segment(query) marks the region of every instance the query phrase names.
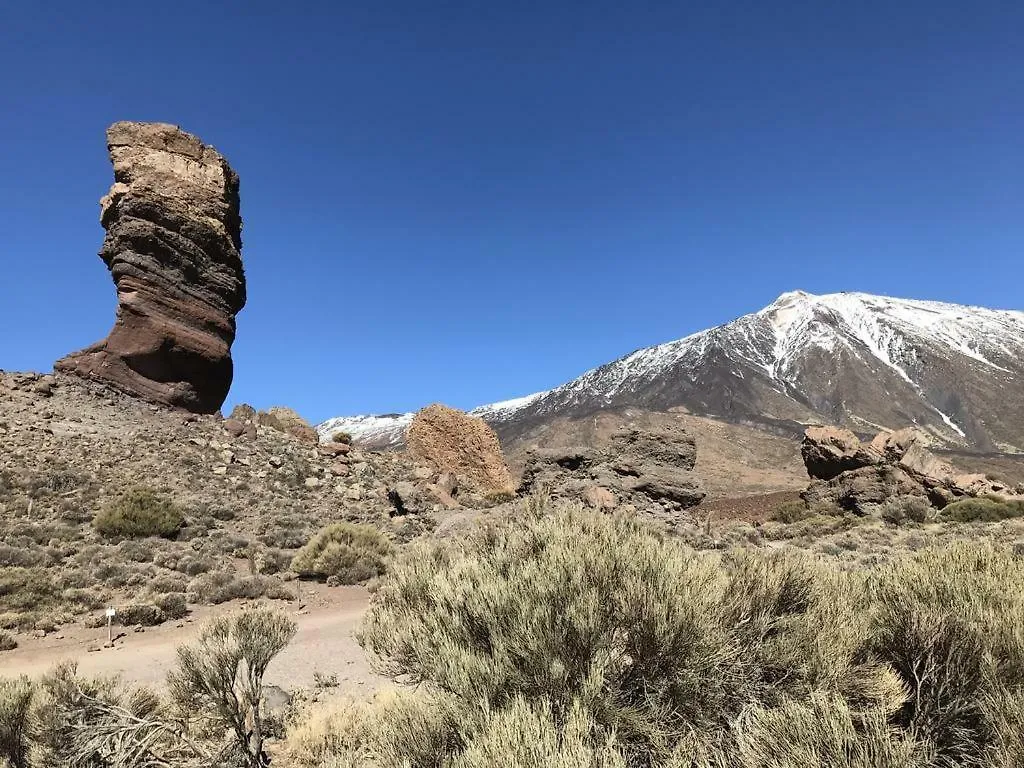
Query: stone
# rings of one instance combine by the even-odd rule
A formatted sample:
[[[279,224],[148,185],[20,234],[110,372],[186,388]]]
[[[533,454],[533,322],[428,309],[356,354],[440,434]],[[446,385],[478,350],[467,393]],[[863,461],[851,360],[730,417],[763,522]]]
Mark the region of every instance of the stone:
[[[307,477],[304,481],[305,487],[310,488],[316,488],[320,486],[321,482],[319,478],[315,477]]]
[[[245,423],[233,418],[228,418],[223,422],[222,426],[229,435],[234,438],[238,438],[245,434],[246,430],[246,425]]]
[[[606,488],[595,485],[589,485],[583,492],[583,500],[590,506],[598,510],[613,509],[616,505],[616,498],[614,494]]]
[[[244,423],[256,422],[257,418],[257,411],[250,405],[242,403],[235,406],[232,410],[229,418]]]
[[[509,493],[513,488],[512,478],[498,439],[492,428],[481,419],[440,404],[434,404],[421,410],[414,416],[406,435],[407,450],[413,459],[440,472],[452,472],[459,476],[468,490],[484,494]]]
[[[319,444],[318,450],[321,455],[329,457],[346,456],[351,452],[351,445],[344,443],[331,442]]]
[[[924,435],[917,429],[912,426],[890,432],[884,431],[878,433],[872,440],[870,444],[871,448],[882,455],[890,462],[898,462],[906,453],[911,446],[916,445],[926,447],[927,441]]]
[[[260,426],[268,427],[297,438],[304,442],[316,444],[320,441],[315,429],[296,412],[288,407],[276,406],[264,411],[257,412],[257,420]]]
[[[215,465],[212,469],[213,474],[218,475],[227,475],[227,467],[223,465]]]
[[[696,460],[696,443],[680,424],[665,424],[654,429],[627,428],[614,433],[605,447],[560,447],[536,449],[527,453],[519,493],[547,492],[559,498],[576,499],[598,509],[627,504],[646,513],[658,513],[664,503],[674,509],[685,509],[699,504],[705,497],[693,472]]]
[[[101,202],[100,220],[107,232],[100,254],[117,288],[118,306],[114,325],[106,339],[57,361],[56,370],[100,381],[147,401],[201,413],[215,413],[223,403],[234,377],[230,352],[236,331],[235,317],[245,304],[246,290],[241,255],[241,226],[238,177],[221,154],[173,125],[157,123],[117,122],[107,130],[107,143],[116,181]]]
[[[882,458],[878,451],[868,446],[864,446],[856,435],[849,429],[825,426],[807,428],[801,446],[801,454],[809,476],[816,479],[831,480],[843,472],[877,464]]]
[[[409,481],[400,481],[387,490],[387,496],[393,507],[392,515],[399,515],[416,514],[429,511],[431,504],[428,494]]]
[[[942,461],[929,451],[919,442],[914,441],[903,448],[896,463],[909,472],[923,478],[935,478],[939,479],[951,476],[953,472],[952,466]],[[886,456],[896,456],[895,452],[889,451]]]
[[[656,500],[665,499],[686,508],[694,506],[703,501],[704,495],[691,472],[684,468],[660,464],[644,466],[640,475],[633,480],[627,480],[625,486]]]
[[[802,448],[803,457],[810,476],[818,478],[801,495],[808,504],[819,504],[862,515],[874,514],[882,503],[896,496],[926,497],[934,507],[941,508],[961,498],[987,495],[1006,491],[1005,487],[981,474],[959,476],[950,464],[940,459],[927,449],[925,437],[915,427],[880,433],[865,447],[850,431],[833,428],[812,428],[807,430]]]
[[[332,475],[341,477],[346,476],[350,473],[349,465],[341,462],[334,462],[329,469]]]
[[[876,506],[895,496],[912,495],[921,495],[921,485],[902,468],[893,464],[877,464],[847,471],[829,480],[820,480],[813,483],[800,495],[810,505],[822,504],[834,505],[843,511],[848,511],[863,516],[872,514]]]

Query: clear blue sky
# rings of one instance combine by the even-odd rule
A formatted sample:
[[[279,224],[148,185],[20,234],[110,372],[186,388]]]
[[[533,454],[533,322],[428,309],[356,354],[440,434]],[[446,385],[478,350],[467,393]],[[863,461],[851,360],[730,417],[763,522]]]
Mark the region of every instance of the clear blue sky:
[[[1012,308],[1024,306],[1024,3],[1014,2],[509,2],[111,2],[8,2],[0,5],[0,368],[48,370],[56,358],[105,336],[113,319],[114,286],[96,253],[102,240],[97,201],[112,182],[103,129],[119,118],[174,122],[221,150],[240,173],[249,304],[238,318],[235,383],[228,403],[291,404],[313,421],[333,415],[412,409],[437,399],[462,408],[548,388],[636,348],[672,339],[759,308],[785,290],[856,290]]]

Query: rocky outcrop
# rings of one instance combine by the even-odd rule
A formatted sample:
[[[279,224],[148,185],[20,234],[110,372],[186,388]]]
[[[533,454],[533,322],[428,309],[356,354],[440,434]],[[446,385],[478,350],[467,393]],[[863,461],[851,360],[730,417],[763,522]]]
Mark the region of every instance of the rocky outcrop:
[[[802,452],[808,473],[815,480],[801,495],[808,505],[836,508],[862,515],[870,514],[881,504],[895,497],[917,496],[926,499],[933,507],[940,508],[961,498],[987,495],[1014,496],[1013,490],[980,474],[961,474],[927,449],[925,436],[912,428],[880,433],[866,446],[851,431],[832,428],[811,427],[806,431],[802,446]]]
[[[680,426],[668,425],[653,430],[625,429],[614,434],[607,446],[600,448],[575,447],[536,449],[527,455],[520,488],[521,493],[544,491],[556,497],[579,500],[600,510],[630,504],[639,511],[658,513],[680,511],[700,503],[705,498],[693,473],[696,460],[695,441]]]
[[[856,435],[851,430],[835,427],[820,426],[807,428],[801,446],[801,454],[809,476],[817,479],[830,480],[844,472],[876,464],[880,461],[881,455],[872,447],[864,446]]]
[[[265,411],[261,411],[256,414],[256,418],[259,425],[268,427],[297,438],[308,443],[315,444],[319,442],[319,438],[315,429],[293,409],[281,406],[274,406]]]
[[[218,411],[230,388],[233,372],[230,350],[236,332],[235,316],[245,304],[246,294],[241,255],[241,226],[238,177],[221,154],[175,126],[157,123],[117,122],[107,130],[108,147],[116,181],[101,202],[101,222],[107,233],[99,255],[110,270],[117,291],[118,305],[115,324],[106,339],[56,362],[56,369],[105,382],[129,394],[151,401],[202,413]]]
[[[481,419],[440,404],[434,404],[423,409],[416,414],[409,427],[406,438],[408,452],[413,459],[439,473],[449,473],[458,478],[458,485],[470,492],[484,494],[510,494],[514,488],[510,472],[497,437],[492,429]]]

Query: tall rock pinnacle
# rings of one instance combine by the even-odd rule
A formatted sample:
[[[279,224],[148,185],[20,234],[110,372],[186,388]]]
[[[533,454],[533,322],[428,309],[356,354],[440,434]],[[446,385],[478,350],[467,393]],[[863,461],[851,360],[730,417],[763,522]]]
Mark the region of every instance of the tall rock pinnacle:
[[[118,305],[115,324],[106,339],[57,361],[55,369],[99,380],[144,399],[202,413],[218,411],[230,388],[233,372],[230,348],[236,333],[235,316],[246,303],[245,280],[241,258],[241,226],[238,176],[218,152],[175,126],[157,123],[117,122],[107,130],[108,147],[116,181],[101,202],[101,222],[107,233],[99,254],[110,270],[117,289]]]

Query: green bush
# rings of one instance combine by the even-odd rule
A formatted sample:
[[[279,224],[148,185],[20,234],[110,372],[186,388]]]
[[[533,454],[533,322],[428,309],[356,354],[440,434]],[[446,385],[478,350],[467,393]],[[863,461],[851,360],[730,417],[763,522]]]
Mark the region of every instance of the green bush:
[[[802,499],[795,499],[783,502],[774,509],[771,515],[773,521],[789,524],[803,521],[809,518],[814,514]]]
[[[0,679],[0,754],[12,768],[28,768],[30,743],[33,727],[31,707],[35,693],[35,687],[28,678],[23,676],[17,679]]]
[[[895,525],[910,523],[925,523],[935,518],[935,510],[925,497],[917,496],[899,496],[890,499],[881,505],[880,514],[883,520]]]
[[[435,728],[452,736],[431,742],[384,709],[349,714],[338,722],[340,740],[360,748],[367,765],[512,766],[640,766],[644,768],[781,768],[1013,766],[1024,765],[1024,741],[1019,727],[1024,701],[1024,562],[1006,550],[973,543],[907,554],[866,577],[793,550],[719,555],[693,552],[631,517],[570,510],[528,513],[503,527],[484,528],[461,542],[416,542],[393,564],[374,595],[359,636],[378,671],[416,686],[418,706],[442,719]]]
[[[1006,500],[995,497],[981,497],[977,498],[966,498],[948,505],[941,511],[941,520],[959,522],[994,522],[1024,516],[1024,501],[1018,500]]]
[[[340,443],[351,444],[353,439],[351,434],[345,431],[337,431],[333,433],[331,438],[333,442]]]
[[[386,559],[392,549],[389,540],[373,526],[343,522],[329,525],[318,533],[295,554],[290,569],[301,576],[323,578],[342,584],[356,584],[367,580],[384,572]]]
[[[264,674],[271,661],[290,641],[296,630],[296,624],[284,615],[262,608],[216,618],[204,627],[196,644],[178,648],[178,667],[168,675],[168,685],[173,699],[183,714],[190,718],[211,720],[217,724],[221,733],[230,733],[244,765],[248,768],[262,768],[269,763],[263,746],[267,733],[265,714],[261,709]]]
[[[670,745],[697,730],[725,738],[729,722],[751,703],[766,703],[819,686],[831,690],[862,675],[852,651],[862,634],[848,584],[806,556],[789,553],[735,556],[726,562],[689,552],[628,516],[606,516],[573,510],[483,531],[464,544],[421,543],[395,565],[374,596],[360,635],[382,673],[420,684],[471,709],[482,700],[497,713],[520,699],[551,708],[559,720],[580,705],[605,734],[614,733],[625,755],[667,755]]]
[[[219,604],[235,599],[256,599],[262,597],[273,599],[293,600],[294,596],[278,578],[257,575],[241,576],[230,570],[207,572],[198,576],[189,583],[186,595],[188,602],[195,604]]]
[[[95,529],[104,536],[132,538],[154,536],[173,537],[184,524],[184,518],[180,510],[171,502],[150,489],[136,488],[104,507],[95,517],[93,523]]]

